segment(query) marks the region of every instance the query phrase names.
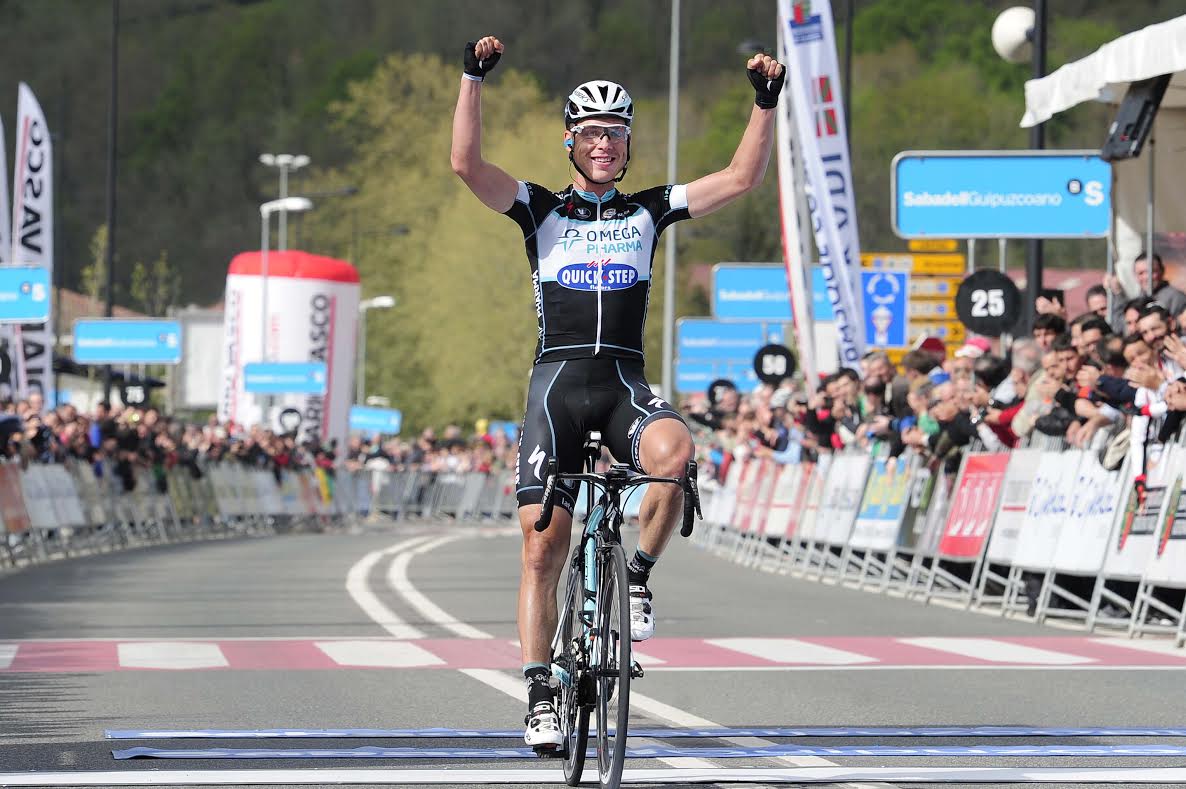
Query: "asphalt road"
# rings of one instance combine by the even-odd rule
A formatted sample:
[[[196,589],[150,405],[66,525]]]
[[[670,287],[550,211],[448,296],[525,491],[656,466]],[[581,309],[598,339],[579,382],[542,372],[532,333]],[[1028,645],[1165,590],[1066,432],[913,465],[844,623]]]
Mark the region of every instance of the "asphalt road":
[[[431,739],[105,739],[108,730],[419,729],[519,729],[523,708],[514,619],[519,543],[516,529],[427,523],[383,526],[354,534],[304,534],[181,544],[61,561],[0,575],[0,786],[51,780],[57,772],[113,771],[97,785],[187,785],[212,779],[177,771],[209,771],[235,786],[250,783],[237,770],[255,770],[271,785],[359,785],[333,771],[371,770],[373,780],[400,785],[535,785],[559,773],[557,763],[530,759],[463,759],[418,751],[413,758],[113,759],[112,749],[312,749],[397,748],[502,749],[522,747],[519,740],[454,736]],[[658,566],[652,584],[658,616],[657,639],[638,648],[648,675],[635,683],[632,729],[728,727],[1183,727],[1186,655],[1146,645],[1108,644],[1082,634],[748,569],[677,538]],[[751,786],[773,785],[788,770],[825,767],[894,769],[943,768],[956,786],[972,779],[949,772],[964,767],[1013,767],[1011,779],[1034,778],[1033,768],[1186,768],[1186,757],[1046,756],[1033,750],[1025,756],[760,756],[691,758],[681,755],[629,760],[627,770],[667,770],[680,785],[722,782],[730,776]],[[1186,737],[740,737],[727,739],[637,738],[636,747],[712,748],[882,746],[1186,746]],[[899,771],[850,780],[847,786],[920,786]],[[1090,785],[1103,777],[1090,771],[1067,783]]]

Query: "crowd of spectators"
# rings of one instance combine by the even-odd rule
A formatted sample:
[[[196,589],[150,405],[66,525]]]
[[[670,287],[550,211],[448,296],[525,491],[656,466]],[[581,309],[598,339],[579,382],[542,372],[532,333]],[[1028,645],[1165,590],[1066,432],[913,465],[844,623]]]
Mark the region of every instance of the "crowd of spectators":
[[[1161,259],[1141,256],[1135,264],[1136,274],[1147,288],[1152,275],[1152,292],[1125,301],[1114,278],[1089,290],[1082,310],[1068,316],[1067,305],[1040,297],[1032,334],[1013,338],[1009,345],[974,335],[952,352],[936,339],[923,339],[895,365],[884,351],[868,352],[858,369],[844,369],[822,378],[814,394],[788,382],[777,388],[761,385],[745,397],[729,386],[686,400],[682,405],[703,446],[701,478],[722,480],[731,461],[750,456],[768,456],[779,462],[795,462],[825,453],[880,443],[896,456],[910,446],[947,471],[957,470],[962,452],[970,447],[992,451],[1024,445],[1094,449],[1112,466],[1121,462],[1129,440],[1166,442],[1177,435],[1186,406],[1186,295],[1166,283]],[[1149,435],[1131,436],[1128,428],[1133,416],[1147,416]],[[1111,314],[1107,288],[1114,288]]]
[[[412,441],[396,438],[352,436],[349,440],[345,456],[345,467],[349,470],[386,470],[399,471],[413,469],[444,473],[483,472],[504,472],[515,468],[517,444],[513,436],[504,430],[492,429],[488,420],[479,420],[472,435],[467,439],[459,425],[448,425],[439,437],[434,429],[426,428]]]

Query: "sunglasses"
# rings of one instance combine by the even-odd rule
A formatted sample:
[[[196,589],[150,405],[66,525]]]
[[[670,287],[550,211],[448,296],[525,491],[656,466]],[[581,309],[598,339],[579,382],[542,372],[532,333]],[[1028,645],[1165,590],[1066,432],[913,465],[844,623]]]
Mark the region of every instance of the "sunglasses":
[[[594,124],[575,125],[569,130],[573,135],[587,142],[595,142],[605,135],[610,141],[615,143],[622,142],[628,139],[630,135],[630,128],[624,125],[618,125],[606,126]]]

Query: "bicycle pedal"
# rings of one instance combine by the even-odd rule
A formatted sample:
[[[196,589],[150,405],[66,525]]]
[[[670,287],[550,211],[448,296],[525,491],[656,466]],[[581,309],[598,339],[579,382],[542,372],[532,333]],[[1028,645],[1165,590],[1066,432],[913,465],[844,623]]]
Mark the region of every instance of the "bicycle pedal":
[[[632,660],[630,672],[632,678],[642,678],[644,675],[644,671],[638,660]]]
[[[555,759],[564,757],[564,751],[560,746],[552,745],[535,745],[533,749],[537,757],[543,759]]]

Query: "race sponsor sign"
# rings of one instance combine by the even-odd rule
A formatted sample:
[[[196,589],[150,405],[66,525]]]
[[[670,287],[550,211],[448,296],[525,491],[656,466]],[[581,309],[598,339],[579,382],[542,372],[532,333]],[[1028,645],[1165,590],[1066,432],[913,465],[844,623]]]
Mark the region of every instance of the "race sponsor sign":
[[[797,533],[797,537],[804,542],[814,542],[817,538],[817,527],[820,523],[820,510],[824,492],[835,465],[833,456],[829,454],[821,454],[815,469],[815,473],[811,475],[801,521]]]
[[[1169,466],[1170,456],[1169,447],[1151,442],[1145,448],[1146,485],[1143,500],[1138,494],[1134,479],[1138,465],[1135,455],[1142,450],[1136,441],[1130,446],[1129,469],[1125,476],[1124,503],[1103,570],[1105,577],[1136,580],[1141,578],[1157,549],[1159,517],[1171,478]],[[1145,430],[1147,417],[1134,417],[1131,429],[1133,434]]]
[[[860,505],[871,460],[866,454],[842,455],[833,459],[832,469],[822,497],[818,516],[819,524],[816,530],[816,539],[835,546],[843,546],[848,540]]]
[[[893,549],[906,509],[912,475],[910,466],[904,458],[877,458],[873,462],[849,543],[852,549],[887,552]]]
[[[1035,570],[1045,570],[1051,567],[1061,531],[1073,508],[1078,470],[1083,458],[1083,451],[1074,451],[1045,453],[1032,487],[1014,558],[1014,565]]]
[[[1102,568],[1116,521],[1123,490],[1121,471],[1108,471],[1102,467],[1096,453],[1085,452],[1073,484],[1073,496],[1070,514],[1061,528],[1053,559],[1053,569],[1058,572],[1073,574],[1096,574]],[[1053,453],[1061,456],[1058,462],[1068,453]]]
[[[966,456],[963,468],[951,500],[951,506],[942,538],[938,547],[938,554],[944,558],[975,560],[981,555],[996,513],[996,507],[1009,459],[1009,453],[971,454]]]
[[[24,499],[19,471],[16,465],[0,465],[0,517],[7,532],[13,534],[23,533],[30,529],[31,523]]]
[[[778,471],[766,519],[765,530],[770,537],[788,537],[793,529],[794,519],[794,499],[800,487],[800,482],[805,472],[809,470],[809,464],[784,464]]]
[[[1011,563],[1016,553],[1021,527],[1024,521],[1032,488],[1044,452],[1037,449],[1019,449],[1011,453],[1001,492],[1000,501],[986,552],[986,559],[992,563]]]
[[[1146,582],[1157,585],[1179,587],[1186,585],[1186,497],[1183,493],[1183,469],[1186,465],[1186,446],[1172,447],[1171,461],[1167,467],[1173,470],[1161,511],[1156,549],[1145,574]]]
[[[913,472],[908,488],[908,493],[903,516],[897,539],[897,548],[911,554],[916,549],[924,531],[932,496],[935,490],[936,476],[928,466],[921,465]]]

